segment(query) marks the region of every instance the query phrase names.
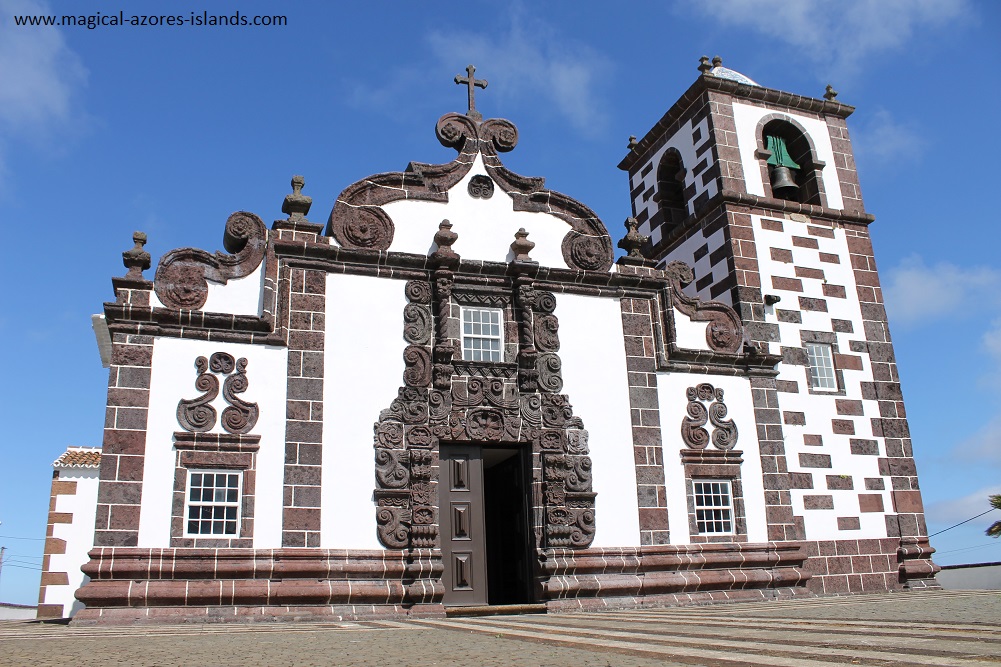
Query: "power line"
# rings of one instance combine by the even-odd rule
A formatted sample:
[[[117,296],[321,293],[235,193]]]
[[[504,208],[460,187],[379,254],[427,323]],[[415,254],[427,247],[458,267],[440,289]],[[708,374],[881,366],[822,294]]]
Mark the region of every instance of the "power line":
[[[988,547],[996,547],[1001,546],[1001,543],[988,543],[956,549],[946,551],[936,552],[937,556],[980,549]]]
[[[945,532],[959,526],[969,522],[986,514],[997,509],[992,507],[986,511],[973,517],[942,530],[928,536],[930,538]]]
[[[10,567],[24,569],[39,571],[42,571],[42,568],[38,567],[30,567],[22,565],[12,564],[6,564],[5,562],[4,567]]]
[[[43,541],[47,538],[38,538],[22,537],[12,536],[0,535],[0,539],[11,539],[26,540]]]

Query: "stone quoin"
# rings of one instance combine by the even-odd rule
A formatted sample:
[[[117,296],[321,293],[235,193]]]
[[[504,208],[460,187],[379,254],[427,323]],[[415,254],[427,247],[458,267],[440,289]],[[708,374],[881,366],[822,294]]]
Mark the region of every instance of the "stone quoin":
[[[516,125],[477,112],[475,67],[454,80],[468,89],[468,111],[441,116],[434,132],[456,159],[372,176],[343,188],[324,224],[307,219],[312,202],[299,175],[270,229],[255,213],[236,212],[224,224],[223,253],[184,247],[164,254],[149,281],[145,235],[137,233],[96,330],[105,338],[110,372],[106,421],[96,492],[73,494],[58,460],[39,616],[93,623],[443,616],[449,608],[525,604],[550,612],[936,587],[907,421],[864,208],[846,123],[854,108],[837,101],[831,87],[821,100],[767,88],[704,57],[696,81],[642,138],[631,137],[620,168],[627,173],[633,214],[614,235],[587,205],[507,169],[499,157],[519,144]],[[93,532],[60,528],[93,517]]]

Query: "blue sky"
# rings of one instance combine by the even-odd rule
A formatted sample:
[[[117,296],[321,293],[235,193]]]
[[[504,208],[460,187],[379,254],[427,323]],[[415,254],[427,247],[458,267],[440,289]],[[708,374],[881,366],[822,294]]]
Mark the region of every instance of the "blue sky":
[[[730,2],[586,2],[438,4],[385,2],[345,10],[342,3],[159,0],[155,2],[0,0],[0,220],[6,245],[0,279],[7,286],[1,316],[3,463],[0,469],[0,542],[12,556],[0,575],[0,601],[35,602],[52,461],[69,445],[97,445],[101,442],[107,374],[101,367],[89,320],[112,295],[110,277],[124,274],[121,258],[135,229],[146,231],[154,260],[175,246],[221,249],[223,222],[233,210],[254,211],[267,221],[277,218],[292,174],[303,174],[314,204],[310,219],[323,221],[342,188],[371,173],[402,169],[408,161],[446,162],[454,155],[433,138],[434,123],[444,112],[465,110],[465,92],[451,81],[471,61],[490,83],[476,103],[485,116],[510,118],[520,129],[520,146],[504,160],[517,173],[548,178],[548,186],[590,204],[617,237],[630,210],[626,175],[616,169],[630,134],[641,136],[695,79],[699,55],[722,55],[724,64],[769,87],[820,97],[829,82],[858,110],[849,120],[884,287],[931,533],[987,510],[987,493],[1001,493],[1001,274],[997,177],[1001,4],[968,0],[734,0]],[[24,13],[117,13],[120,8],[131,14],[287,14],[287,27],[16,28],[9,17]],[[1001,560],[1001,543],[982,534],[995,512],[933,539],[940,564]]]

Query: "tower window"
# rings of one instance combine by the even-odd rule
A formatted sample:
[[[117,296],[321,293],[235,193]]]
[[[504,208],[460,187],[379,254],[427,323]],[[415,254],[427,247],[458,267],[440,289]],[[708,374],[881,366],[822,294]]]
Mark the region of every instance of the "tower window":
[[[462,307],[462,339],[463,359],[470,361],[483,361],[498,362],[502,360],[503,337],[502,319],[502,311],[498,308],[478,308]]]
[[[684,181],[686,172],[679,152],[673,148],[666,151],[659,165],[657,177],[658,184],[657,197],[660,212],[664,223],[669,226],[677,225],[684,221],[688,215],[687,201],[685,195]]]
[[[811,386],[814,390],[833,391],[838,391],[838,384],[834,366],[832,349],[831,345],[818,343],[806,343],[806,350],[809,364],[808,369]]]
[[[825,164],[816,158],[809,139],[806,134],[793,124],[783,119],[775,119],[765,124],[762,129],[761,144],[765,150],[758,155],[765,158],[764,168],[767,173],[767,185],[773,198],[824,206],[824,189],[821,172]]]

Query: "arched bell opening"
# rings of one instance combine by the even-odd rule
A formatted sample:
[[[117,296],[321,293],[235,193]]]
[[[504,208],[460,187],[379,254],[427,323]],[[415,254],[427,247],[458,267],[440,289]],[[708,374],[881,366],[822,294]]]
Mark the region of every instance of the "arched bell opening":
[[[666,151],[658,166],[656,199],[664,225],[669,229],[682,223],[688,216],[687,198],[685,192],[685,183],[686,171],[680,153],[675,149],[671,148]]]
[[[768,177],[764,180],[765,194],[778,199],[821,206],[825,205],[822,171],[825,164],[817,159],[816,154],[808,135],[797,126],[784,119],[774,119],[764,125],[759,138],[760,144],[759,157],[763,159]]]

